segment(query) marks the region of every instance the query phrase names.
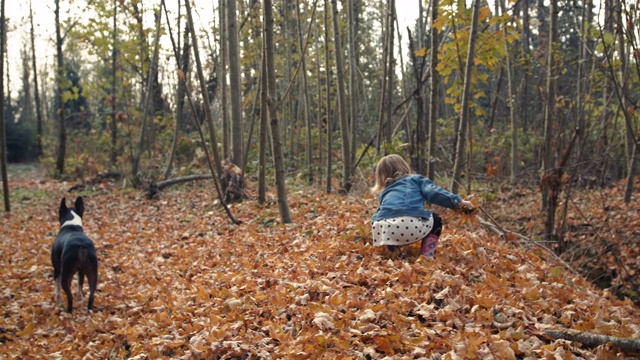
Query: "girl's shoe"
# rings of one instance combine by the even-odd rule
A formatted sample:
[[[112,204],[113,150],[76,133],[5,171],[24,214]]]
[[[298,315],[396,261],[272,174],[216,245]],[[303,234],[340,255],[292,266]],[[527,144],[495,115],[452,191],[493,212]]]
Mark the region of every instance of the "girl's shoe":
[[[434,234],[431,234],[422,240],[421,249],[421,254],[427,258],[432,259],[434,258],[435,252],[439,238],[440,237]]]

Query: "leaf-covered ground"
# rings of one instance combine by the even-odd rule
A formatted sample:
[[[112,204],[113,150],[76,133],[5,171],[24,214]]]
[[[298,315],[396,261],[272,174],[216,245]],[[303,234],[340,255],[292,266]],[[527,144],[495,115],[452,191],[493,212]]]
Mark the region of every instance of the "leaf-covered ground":
[[[622,337],[640,338],[640,311],[629,301],[621,301],[554,263],[543,250],[500,238],[477,224],[443,211],[447,225],[434,262],[419,257],[417,245],[395,254],[369,245],[369,219],[377,201],[368,195],[327,195],[309,190],[289,193],[294,225],[279,224],[276,203],[261,207],[253,199],[231,207],[242,225],[232,225],[220,209],[212,205],[215,193],[209,183],[193,184],[165,192],[161,201],[146,200],[142,193],[111,184],[88,187],[83,192],[65,193],[71,185],[27,174],[12,175],[13,213],[0,216],[0,269],[2,273],[0,331],[0,358],[173,359],[319,358],[336,359],[430,358],[439,359],[580,359],[623,358],[608,346],[589,350],[576,343],[548,338],[543,330],[568,328]],[[49,249],[58,230],[57,207],[63,195],[70,201],[80,193],[85,197],[84,231],[95,241],[101,266],[94,311],[87,315],[85,302],[76,306],[73,314],[67,314],[55,300]]]

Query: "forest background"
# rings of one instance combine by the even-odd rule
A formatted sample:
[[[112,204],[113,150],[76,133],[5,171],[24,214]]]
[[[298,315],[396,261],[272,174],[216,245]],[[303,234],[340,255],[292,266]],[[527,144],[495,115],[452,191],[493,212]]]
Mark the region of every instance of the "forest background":
[[[639,131],[637,109],[640,86],[638,5],[621,0],[589,1],[417,1],[415,22],[400,25],[396,1],[222,1],[207,7],[182,0],[169,6],[163,1],[136,0],[92,1],[56,0],[44,10],[38,1],[29,4],[47,13],[55,33],[40,33],[31,16],[17,18],[3,11],[1,120],[3,196],[5,211],[11,210],[7,163],[38,162],[50,178],[90,185],[110,180],[145,191],[150,198],[158,198],[163,189],[180,181],[213,179],[213,187],[231,222],[238,222],[227,203],[249,198],[263,205],[273,196],[281,223],[292,223],[288,197],[292,189],[315,189],[359,196],[368,192],[376,159],[387,153],[401,153],[414,168],[457,194],[477,194],[484,225],[505,237],[516,236],[499,225],[504,221],[599,286],[638,303],[638,217],[628,210],[633,207]],[[525,215],[511,209],[523,201],[536,209]],[[615,219],[632,224],[623,233],[610,225]],[[582,202],[597,203],[597,215],[578,205]],[[211,14],[207,23],[199,22],[204,11]],[[504,216],[493,220],[487,209]],[[19,58],[7,56],[19,48]]]

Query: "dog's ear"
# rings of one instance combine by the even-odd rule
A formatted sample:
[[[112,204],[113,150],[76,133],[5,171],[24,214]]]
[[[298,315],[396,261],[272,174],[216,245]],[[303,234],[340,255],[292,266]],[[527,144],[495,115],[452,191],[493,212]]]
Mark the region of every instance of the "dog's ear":
[[[59,213],[60,217],[64,216],[68,211],[68,209],[66,205],[66,200],[64,196],[61,200],[60,206],[59,209]]]
[[[84,208],[83,198],[80,196],[78,196],[75,201],[74,209],[77,215],[81,217],[83,216]]]

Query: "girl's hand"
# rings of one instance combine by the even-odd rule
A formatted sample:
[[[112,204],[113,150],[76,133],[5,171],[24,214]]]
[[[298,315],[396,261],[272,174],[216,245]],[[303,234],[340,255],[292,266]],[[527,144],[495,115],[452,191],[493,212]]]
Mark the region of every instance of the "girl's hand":
[[[474,204],[472,202],[465,200],[463,200],[463,201],[459,203],[456,209],[458,211],[466,214],[470,214],[474,212],[475,212],[476,208]]]

